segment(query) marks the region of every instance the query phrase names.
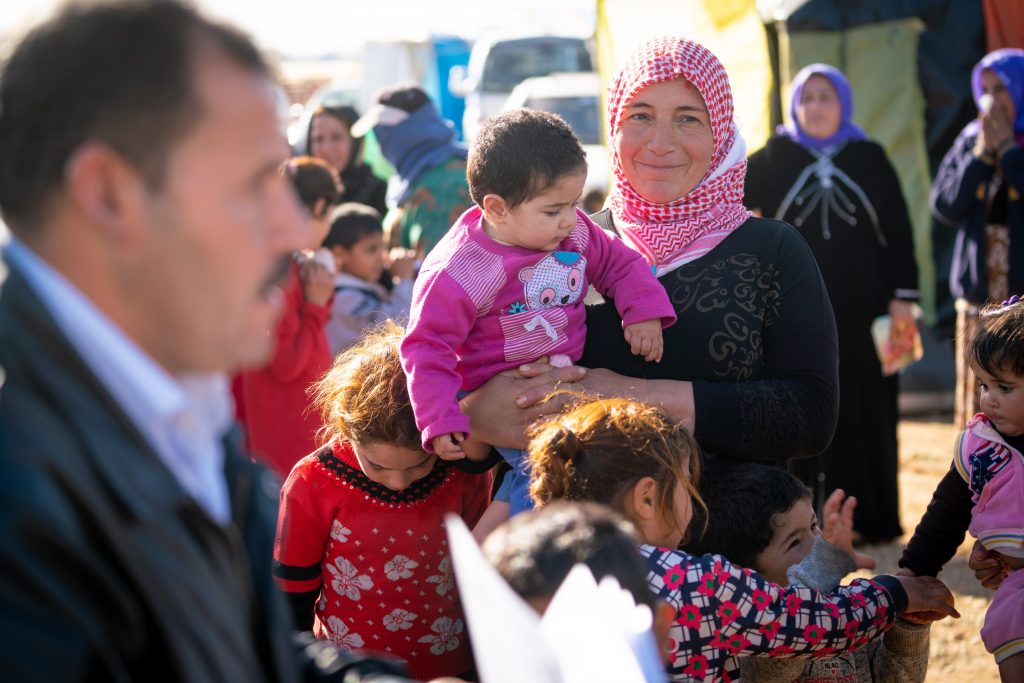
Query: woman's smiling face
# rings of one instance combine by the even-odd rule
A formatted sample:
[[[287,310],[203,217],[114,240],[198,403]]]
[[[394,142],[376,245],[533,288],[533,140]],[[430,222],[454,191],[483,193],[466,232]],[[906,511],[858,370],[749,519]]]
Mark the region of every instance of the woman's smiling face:
[[[714,144],[709,113],[702,97],[696,88],[685,80],[679,79],[652,84],[640,91],[623,109],[623,116],[613,141],[624,177],[641,197],[656,204],[670,203],[684,196],[694,189],[707,173],[714,151]]]

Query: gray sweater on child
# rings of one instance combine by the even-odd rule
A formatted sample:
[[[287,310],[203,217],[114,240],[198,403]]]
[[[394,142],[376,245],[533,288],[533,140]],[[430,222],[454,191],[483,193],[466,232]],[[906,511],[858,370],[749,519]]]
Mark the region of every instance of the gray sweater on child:
[[[745,683],[924,683],[928,665],[930,625],[914,625],[898,617],[893,628],[858,650],[823,659],[803,659],[758,657],[748,657],[741,660],[741,680]],[[821,591],[829,592],[837,587],[844,576],[856,568],[852,558],[846,553],[819,537],[814,543],[812,550],[802,562],[789,568],[787,576],[791,585],[802,585]]]

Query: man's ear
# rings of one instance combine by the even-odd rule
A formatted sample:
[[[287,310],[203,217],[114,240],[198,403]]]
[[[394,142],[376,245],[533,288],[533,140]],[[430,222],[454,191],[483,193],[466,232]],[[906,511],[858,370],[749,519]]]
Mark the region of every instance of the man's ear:
[[[140,237],[139,233],[148,190],[144,179],[139,171],[110,146],[101,142],[95,141],[86,143],[73,152],[66,163],[64,170],[66,193],[75,210],[85,215],[105,240],[123,246],[132,246]]]
[[[492,223],[501,223],[506,219],[510,211],[507,203],[501,196],[494,194],[489,194],[484,196],[481,208],[488,221]]]
[[[662,600],[656,600],[653,609],[652,631],[655,639],[656,645],[662,658],[664,664],[669,664],[672,660],[672,652],[668,650],[669,638],[669,630],[676,617],[676,610],[669,602]]]

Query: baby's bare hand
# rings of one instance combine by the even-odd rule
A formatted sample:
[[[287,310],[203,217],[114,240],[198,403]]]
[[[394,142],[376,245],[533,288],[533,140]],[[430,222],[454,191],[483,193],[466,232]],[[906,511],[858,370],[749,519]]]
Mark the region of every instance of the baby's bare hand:
[[[646,361],[653,362],[660,362],[663,354],[663,338],[660,318],[624,326],[624,339],[629,343],[633,354],[643,356]]]
[[[460,445],[465,438],[464,434],[460,432],[443,434],[433,438],[431,443],[435,453],[441,460],[457,460],[465,458],[465,454]]]

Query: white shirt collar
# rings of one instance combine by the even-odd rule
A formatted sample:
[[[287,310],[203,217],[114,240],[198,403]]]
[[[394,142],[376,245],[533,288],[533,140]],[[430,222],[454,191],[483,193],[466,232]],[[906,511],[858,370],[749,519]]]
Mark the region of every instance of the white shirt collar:
[[[27,281],[68,340],[132,422],[148,440],[157,454],[186,491],[196,499],[215,520],[224,523],[229,519],[230,509],[223,471],[224,451],[220,441],[232,422],[233,407],[227,377],[219,373],[173,377],[142,350],[102,311],[68,280],[25,245],[12,237],[4,249],[4,257]]]

